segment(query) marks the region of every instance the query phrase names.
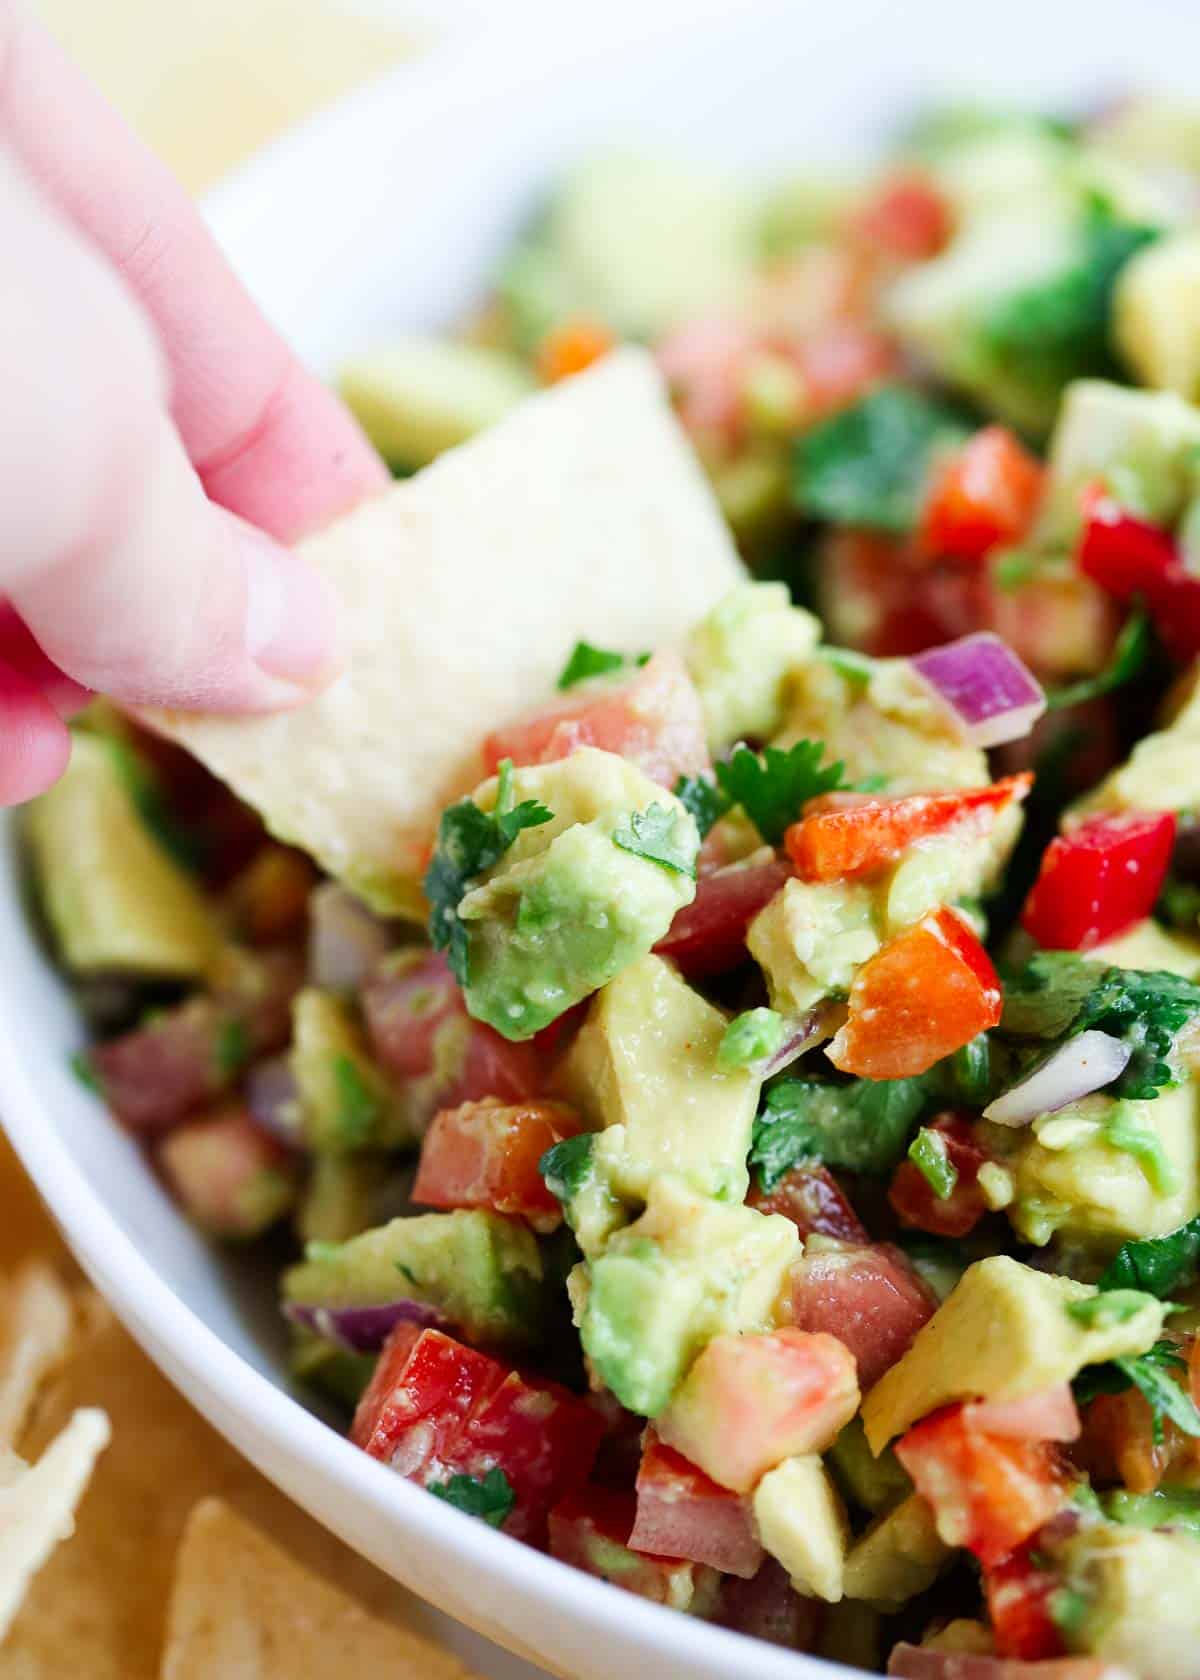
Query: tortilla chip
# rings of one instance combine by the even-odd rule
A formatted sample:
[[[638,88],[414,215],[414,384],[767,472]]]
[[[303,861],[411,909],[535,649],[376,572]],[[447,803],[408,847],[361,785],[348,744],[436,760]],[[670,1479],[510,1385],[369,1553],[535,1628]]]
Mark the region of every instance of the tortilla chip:
[[[463,1680],[465,1672],[453,1657],[367,1613],[343,1592],[306,1570],[218,1499],[206,1499],[193,1510],[179,1551],[160,1680],[329,1680],[330,1674],[385,1675],[391,1680]]]
[[[73,1324],[71,1297],[49,1265],[37,1260],[28,1262],[4,1288],[0,1301],[0,1445],[14,1445],[25,1423],[40,1385],[66,1356]]]
[[[548,695],[576,640],[632,651],[679,643],[692,625],[744,573],[702,471],[667,402],[662,381],[649,354],[628,348],[519,406],[498,424],[307,541],[301,549],[323,572],[339,601],[344,673],[325,693],[292,713],[251,719],[153,713],[146,720],[187,747],[261,814],[274,834],[311,852],[327,870],[380,910],[424,917],[419,884],[439,810],[480,780],[478,748],[487,731]]]
[[[73,1515],[89,1480],[98,1455],[110,1439],[108,1417],[98,1409],[79,1410],[33,1466],[21,1469],[13,1461],[15,1455],[6,1456],[0,1493],[0,1639],[6,1633],[22,1601],[31,1580],[57,1546],[73,1532]]]

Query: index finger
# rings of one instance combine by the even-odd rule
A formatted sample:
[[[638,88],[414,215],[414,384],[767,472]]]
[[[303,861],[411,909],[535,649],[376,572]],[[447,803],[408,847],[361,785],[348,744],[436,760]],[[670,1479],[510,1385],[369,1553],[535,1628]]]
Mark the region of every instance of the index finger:
[[[285,542],[317,528],[387,482],[387,472],[336,395],[300,364],[251,301],[179,182],[138,140],[23,5],[0,0],[0,139],[6,140],[55,203],[119,269],[156,326],[170,370],[172,416],[209,496]]]

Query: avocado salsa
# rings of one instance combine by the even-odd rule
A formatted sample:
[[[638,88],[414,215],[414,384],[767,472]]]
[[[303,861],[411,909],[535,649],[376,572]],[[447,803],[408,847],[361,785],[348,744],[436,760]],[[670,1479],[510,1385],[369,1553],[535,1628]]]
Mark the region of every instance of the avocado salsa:
[[[428,842],[425,927],[383,919],[283,843],[185,753],[98,702],[77,726],[68,773],[27,811],[25,833],[44,921],[93,1033],[77,1065],[189,1215],[217,1240],[261,1243],[278,1264],[296,1378],[342,1410],[357,1446],[461,1510],[630,1592],[791,1648],[919,1680],[1190,1680],[1200,1639],[1200,219],[1200,115],[1132,100],[1071,125],[1008,112],[936,111],[914,124],[877,168],[853,178],[800,177],[757,189],[669,158],[611,153],[584,163],[503,262],[488,301],[454,338],[404,341],[349,364],[342,390],[395,470],[409,474],[629,338],[650,345],[750,570],[677,647],[564,646],[557,692],[479,741],[474,791],[446,806]]]

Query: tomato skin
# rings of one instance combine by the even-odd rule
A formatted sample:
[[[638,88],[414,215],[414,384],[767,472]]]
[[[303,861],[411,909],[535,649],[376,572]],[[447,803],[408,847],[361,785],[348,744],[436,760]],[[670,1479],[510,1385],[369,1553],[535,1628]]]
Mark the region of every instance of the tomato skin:
[[[812,809],[787,829],[783,841],[799,877],[806,882],[826,882],[867,877],[887,867],[918,840],[944,832],[972,819],[972,834],[988,829],[998,814],[1014,802],[1024,801],[1033,785],[1032,773],[1010,777],[985,787],[888,799],[868,798],[853,805],[830,809]]]
[[[899,1248],[889,1244],[837,1245],[830,1243],[810,1248],[791,1268],[790,1321],[800,1330],[828,1333],[842,1342],[855,1358],[860,1390],[864,1393],[904,1354],[937,1307],[936,1299]]]
[[[1009,429],[995,424],[977,431],[958,452],[936,467],[925,500],[915,544],[918,556],[970,565],[981,563],[994,547],[1022,540],[1032,521],[1043,489],[1044,471],[1039,462],[1027,452]]]
[[[1045,949],[1086,950],[1119,934],[1151,912],[1161,890],[1174,844],[1177,821],[1172,811],[1095,817],[1051,842],[1043,857],[1040,871],[1020,916],[1023,927]]]
[[[939,1198],[913,1162],[904,1160],[896,1167],[888,1192],[888,1200],[905,1226],[941,1236],[955,1238],[967,1235],[989,1209],[977,1182],[979,1170],[990,1157],[978,1142],[973,1128],[964,1116],[948,1111],[927,1124],[944,1139],[948,1159],[957,1172],[957,1180],[948,1197]]]
[[[853,216],[850,226],[852,234],[902,261],[920,261],[936,255],[946,244],[952,231],[952,217],[949,203],[930,178],[915,169],[893,174]]]
[[[969,1402],[964,1406],[963,1420],[966,1427],[990,1435],[1014,1440],[1072,1442],[1079,1438],[1082,1425],[1069,1383],[1064,1382],[1014,1400]]]
[[[585,370],[613,349],[616,341],[610,330],[600,322],[579,318],[560,323],[549,332],[538,347],[536,357],[538,374],[545,383],[554,384]]]
[[[506,1373],[503,1364],[439,1332],[401,1323],[393,1330],[384,1345],[371,1380],[358,1403],[349,1436],[364,1451],[410,1477],[418,1476],[427,1466],[438,1466],[450,1449],[468,1415],[503,1383]]]
[[[632,1549],[654,1555],[677,1556],[746,1579],[754,1577],[766,1554],[756,1536],[748,1502],[741,1495],[717,1484],[687,1459],[660,1441],[654,1429],[647,1429],[636,1486],[636,1518],[628,1540]]]
[[[910,1429],[896,1445],[896,1453],[921,1495],[934,1507],[939,1534],[947,1544],[968,1548],[985,1566],[998,1563],[1046,1523],[1065,1503],[1067,1488],[1049,1445],[985,1434],[966,1425],[962,1403],[937,1410]]]
[[[653,1602],[687,1607],[703,1583],[717,1579],[709,1571],[685,1560],[636,1552],[628,1544],[636,1515],[636,1498],[632,1492],[587,1485],[569,1495],[554,1507],[548,1521],[550,1555]]]
[[[695,899],[678,911],[667,934],[654,948],[657,954],[673,959],[687,979],[700,979],[726,971],[745,959],[745,939],[749,924],[782,887],[792,873],[787,863],[773,856],[768,859],[729,865],[698,879]]]
[[[817,1234],[854,1244],[866,1244],[869,1240],[868,1233],[840,1186],[826,1167],[816,1163],[804,1163],[790,1170],[770,1192],[764,1191],[755,1180],[746,1204],[766,1214],[778,1213],[792,1220],[803,1237]]]
[[[895,937],[861,968],[851,985],[848,1020],[827,1049],[830,1061],[843,1071],[874,1079],[890,1079],[918,1075],[1000,1020],[1002,995],[999,979],[983,947],[959,916],[943,906]]]
[[[1062,1656],[1065,1651],[1065,1643],[1051,1612],[1052,1599],[1062,1586],[1055,1576],[1034,1566],[1030,1556],[1032,1545],[1027,1544],[983,1570],[983,1582],[988,1612],[999,1657],[1026,1662],[1035,1662]]]
[[[1184,664],[1200,653],[1200,579],[1185,566],[1169,533],[1129,513],[1098,486],[1084,493],[1084,526],[1077,554],[1078,568],[1118,600],[1129,603],[1136,595],[1144,598],[1165,646],[1173,658]]]
[[[411,1194],[413,1202],[437,1208],[489,1208],[501,1213],[525,1217],[540,1230],[555,1229],[561,1221],[561,1206],[545,1185],[537,1165],[549,1147],[585,1129],[581,1117],[566,1103],[543,1100],[513,1106],[489,1098],[438,1111],[424,1139],[417,1174]]]

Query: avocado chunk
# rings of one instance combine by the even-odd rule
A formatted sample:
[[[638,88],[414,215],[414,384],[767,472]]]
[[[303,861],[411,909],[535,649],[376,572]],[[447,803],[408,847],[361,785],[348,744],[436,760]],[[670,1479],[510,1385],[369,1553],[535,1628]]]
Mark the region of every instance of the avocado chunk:
[[[665,1409],[692,1360],[714,1335],[771,1329],[775,1324],[790,1265],[802,1247],[795,1224],[780,1215],[764,1215],[753,1209],[703,1199],[677,1180],[664,1176],[651,1185],[646,1210],[638,1221],[613,1235],[604,1253],[587,1268],[587,1289],[574,1288],[582,1343],[596,1373],[629,1410],[652,1418]]]
[[[1195,1587],[1200,1574],[1200,1539],[1186,1533],[1135,1529],[1113,1524],[1089,1524],[1055,1552],[1069,1591],[1076,1595],[1082,1611],[1066,1633],[1071,1648],[1093,1654],[1152,1680],[1193,1673],[1200,1630],[1200,1598]]]
[[[1200,327],[1196,306],[1200,291],[1200,233],[1180,232],[1138,253],[1127,265],[1118,281],[1114,299],[1114,332],[1116,343],[1139,382],[1156,390],[1171,391],[1190,401],[1200,397]]]
[[[415,1300],[431,1308],[473,1343],[514,1349],[535,1344],[541,1337],[544,1301],[544,1268],[538,1245],[526,1225],[482,1210],[457,1210],[396,1219],[337,1245],[312,1244],[304,1261],[290,1269],[284,1276],[284,1306],[332,1309],[389,1305],[399,1299]]]
[[[692,633],[686,649],[687,665],[703,705],[710,751],[716,756],[741,739],[768,739],[781,729],[785,718],[787,683],[794,669],[810,660],[820,638],[820,622],[805,609],[792,605],[786,584],[747,582],[727,593]]]
[[[371,1227],[375,1193],[384,1179],[386,1167],[382,1157],[363,1153],[352,1155],[324,1152],[313,1156],[309,1178],[302,1195],[296,1221],[298,1233],[303,1242],[342,1243]]]
[[[1115,938],[1093,948],[1086,953],[1087,960],[1104,965],[1154,972],[1169,972],[1189,980],[1195,980],[1200,974],[1200,939],[1168,930],[1152,918],[1146,918]]]
[[[1083,1324],[1066,1309],[1073,1303],[1093,1297],[1098,1291],[1069,1278],[1039,1272],[1003,1254],[974,1263],[899,1361],[886,1372],[866,1397],[861,1414],[871,1450],[879,1454],[891,1439],[934,1410],[953,1401],[973,1398],[1013,1400],[1072,1379],[1084,1366],[1147,1350],[1161,1333],[1165,1308],[1151,1297],[1124,1322]]]
[[[470,1013],[512,1040],[527,1039],[648,952],[667,931],[677,910],[693,900],[699,836],[694,820],[679,800],[618,755],[584,747],[563,760],[512,772],[515,801],[538,800],[554,819],[522,830],[494,867],[463,897],[457,912],[467,934],[466,1002]],[[495,808],[500,783],[494,777],[473,794],[474,803],[486,812]]]
[[[843,1579],[844,1592],[847,1599],[864,1600],[890,1613],[930,1587],[954,1553],[938,1535],[932,1507],[915,1493],[875,1520],[852,1546],[845,1559]]]
[[[848,1496],[866,1511],[876,1514],[896,1504],[912,1490],[911,1480],[890,1448],[875,1456],[867,1443],[861,1418],[857,1416],[844,1426],[826,1456],[836,1478]]]
[[[1080,817],[1106,811],[1151,810],[1200,811],[1200,684],[1193,681],[1190,694],[1167,726],[1140,738],[1127,761],[1111,772],[1088,797],[1073,808],[1073,814]]]
[[[733,1203],[743,1202],[750,1186],[746,1164],[760,1081],[747,1070],[722,1068],[717,1057],[729,1019],[684,981],[671,964],[651,954],[628,967],[598,993],[557,1077],[563,1093],[599,1131],[591,1160],[618,1198],[642,1205],[659,1174],[671,1173],[699,1193]]]
[[[1200,1540],[1200,1489],[1182,1486],[1175,1487],[1163,1486],[1151,1492],[1134,1493],[1121,1488],[1107,1492],[1103,1501],[1107,1514],[1115,1521],[1127,1526],[1148,1529],[1182,1529]]]
[[[753,1495],[753,1518],[765,1549],[785,1567],[797,1592],[829,1602],[837,1602],[843,1597],[843,1576],[849,1529],[844,1509],[831,1479],[818,1455],[803,1455],[785,1461],[761,1479]]]
[[[402,1100],[370,1057],[365,1037],[348,1002],[339,995],[313,986],[299,991],[292,1005],[293,1033],[290,1066],[298,1091],[303,1135],[309,1148],[316,1152],[349,1153],[366,1149],[397,1148],[416,1142],[416,1134]]]
[[[342,368],[338,382],[340,393],[378,450],[393,468],[414,471],[493,424],[534,388],[534,379],[516,356],[499,349],[435,338],[407,338],[350,360]]]
[[[199,887],[162,847],[141,818],[127,776],[122,746],[91,733],[74,732],[69,766],[56,785],[26,807],[24,825],[44,909],[64,963],[78,973],[113,972],[198,980],[209,971],[220,949],[221,930]]]

